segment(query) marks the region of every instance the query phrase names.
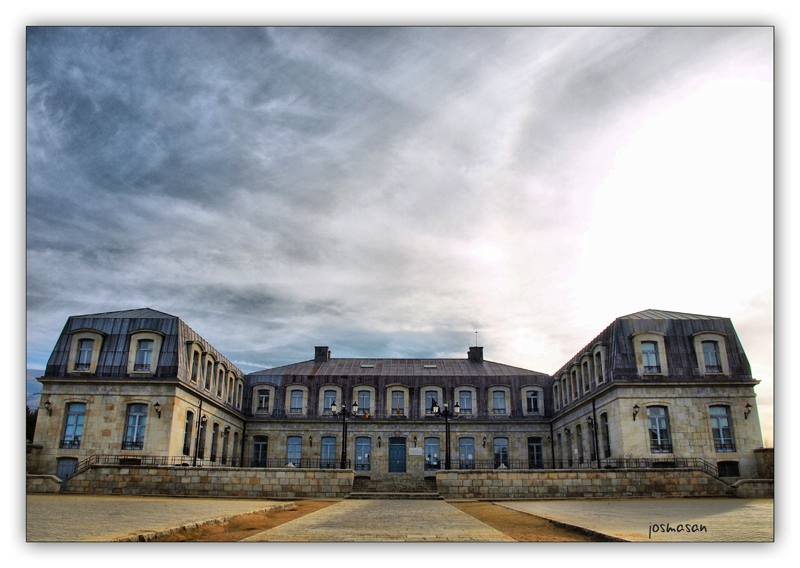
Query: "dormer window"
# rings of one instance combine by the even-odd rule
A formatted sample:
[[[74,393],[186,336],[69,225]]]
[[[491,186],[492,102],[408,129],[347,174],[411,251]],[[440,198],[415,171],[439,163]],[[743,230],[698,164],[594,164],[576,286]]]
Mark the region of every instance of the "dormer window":
[[[77,358],[74,367],[76,371],[90,371],[92,355],[94,344],[94,340],[90,339],[81,339],[78,343]]]
[[[151,367],[153,351],[153,340],[147,339],[143,339],[138,341],[136,356],[136,360],[134,366],[134,371],[149,371]]]
[[[642,357],[644,369],[644,373],[660,373],[660,367],[656,342],[646,341],[641,343],[642,353]]]
[[[716,341],[703,341],[702,344],[703,355],[705,364],[706,373],[722,373],[722,367],[720,359],[718,345]]]

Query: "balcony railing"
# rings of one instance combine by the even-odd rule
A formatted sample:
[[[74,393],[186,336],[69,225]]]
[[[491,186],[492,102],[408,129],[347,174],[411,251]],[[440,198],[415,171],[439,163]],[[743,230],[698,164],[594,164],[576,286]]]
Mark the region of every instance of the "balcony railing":
[[[136,371],[150,371],[150,365],[151,364],[148,363],[144,364],[134,364],[134,366],[133,370]]]
[[[90,363],[75,363],[74,369],[77,371],[81,371],[90,370]]]
[[[72,438],[62,438],[60,442],[60,449],[79,449],[80,447],[81,437],[74,437]]]
[[[715,440],[714,443],[716,452],[736,452],[734,441],[719,441]]]
[[[660,367],[660,365],[656,365],[654,366],[644,366],[644,373],[648,373],[652,374],[659,373],[661,372]]]
[[[720,365],[706,365],[705,368],[707,373],[722,373],[722,366]]]
[[[143,440],[123,440],[122,445],[122,450],[143,450]]]
[[[652,442],[651,440],[650,446],[651,452],[656,453],[672,453],[672,444],[669,442]]]

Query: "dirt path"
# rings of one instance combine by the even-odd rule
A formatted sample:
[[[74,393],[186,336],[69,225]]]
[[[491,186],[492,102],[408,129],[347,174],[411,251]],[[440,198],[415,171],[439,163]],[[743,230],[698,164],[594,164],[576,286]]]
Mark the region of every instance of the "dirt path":
[[[225,523],[204,525],[194,529],[181,531],[153,540],[153,542],[235,542],[303,516],[336,503],[334,500],[299,500],[289,508],[261,513],[254,513],[242,515],[234,518]]]
[[[294,506],[286,509],[254,514],[247,514],[236,517],[225,523],[205,525],[195,529],[175,533],[155,540],[159,542],[231,542],[238,541],[293,520],[336,503],[332,500],[297,500]],[[512,510],[487,502],[456,502],[451,504],[469,515],[520,542],[588,542],[597,540],[580,532],[560,527],[542,518]]]
[[[545,519],[528,514],[519,512],[488,502],[454,502],[450,504],[492,527],[521,542],[595,542],[601,540],[578,531],[560,527]]]

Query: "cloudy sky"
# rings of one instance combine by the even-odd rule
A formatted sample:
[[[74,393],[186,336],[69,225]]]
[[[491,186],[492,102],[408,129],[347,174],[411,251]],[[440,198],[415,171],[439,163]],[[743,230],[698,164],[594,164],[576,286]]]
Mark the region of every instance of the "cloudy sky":
[[[488,359],[551,374],[618,316],[650,308],[732,317],[760,386],[757,390],[764,437],[772,441],[773,333],[773,32],[771,28],[133,28],[28,28],[27,41],[27,368],[43,368],[68,315],[149,307],[179,316],[246,372],[312,358],[314,345],[329,345],[334,356],[463,357],[477,335]]]

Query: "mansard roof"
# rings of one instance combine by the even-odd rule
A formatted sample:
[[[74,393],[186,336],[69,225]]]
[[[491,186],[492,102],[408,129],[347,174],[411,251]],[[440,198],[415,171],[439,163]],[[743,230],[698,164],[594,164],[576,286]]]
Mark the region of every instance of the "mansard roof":
[[[172,315],[149,308],[140,308],[138,309],[124,310],[72,316],[76,318],[149,318],[177,318],[177,316]]]
[[[635,319],[668,320],[696,320],[719,319],[725,319],[718,316],[711,316],[685,313],[652,309],[649,309],[623,316],[616,319]]]
[[[261,376],[283,376],[288,375],[305,376],[338,377],[355,375],[392,377],[427,376],[484,376],[488,377],[503,376],[528,376],[537,375],[548,376],[544,373],[520,368],[489,361],[477,362],[466,359],[393,359],[371,358],[333,358],[322,363],[311,360],[256,372],[248,375],[252,377]]]

